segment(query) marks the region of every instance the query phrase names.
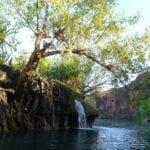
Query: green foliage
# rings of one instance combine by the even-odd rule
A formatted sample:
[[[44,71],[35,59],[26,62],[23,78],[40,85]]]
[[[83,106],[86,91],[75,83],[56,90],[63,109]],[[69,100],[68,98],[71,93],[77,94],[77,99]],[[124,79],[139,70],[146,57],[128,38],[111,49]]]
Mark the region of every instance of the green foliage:
[[[6,38],[6,34],[4,29],[0,29],[0,44],[2,44],[3,43],[5,38]]]
[[[70,55],[67,55],[54,61],[46,60],[45,59],[40,61],[39,66],[39,71],[50,78],[51,79],[59,80],[60,81],[65,83],[71,87],[77,89],[77,88],[81,90],[83,88],[84,88],[86,78],[89,76],[91,69],[91,67],[93,63],[88,61],[88,62],[84,59],[79,59],[78,57]]]
[[[26,63],[26,58],[21,56],[20,56],[16,58],[14,63],[10,65],[12,66],[12,67],[18,70],[22,70],[24,67]]]
[[[11,63],[13,57],[13,53],[16,51],[17,47],[17,45],[20,43],[16,40],[15,36],[17,32],[16,28],[19,27],[15,25],[15,22],[17,22],[13,20],[11,12],[12,9],[8,8],[6,4],[5,6],[3,1],[0,1],[0,63],[2,63],[7,64],[7,65]]]
[[[6,38],[7,34],[7,26],[2,17],[0,15],[0,44],[2,44]]]
[[[146,58],[150,53],[148,44],[149,42],[149,33],[146,29],[146,34],[142,35],[137,35],[128,36],[124,33],[128,30],[126,30],[129,26],[134,24],[139,20],[139,15],[131,17],[120,16],[120,14],[114,12],[116,4],[116,0],[95,0],[91,1],[87,0],[52,0],[48,1],[40,0],[4,0],[4,3],[0,2],[3,9],[5,4],[5,11],[7,12],[7,16],[11,17],[17,24],[18,30],[21,27],[26,27],[30,29],[34,32],[36,37],[37,29],[41,33],[44,31],[46,35],[54,35],[49,39],[52,43],[49,49],[54,51],[59,50],[63,54],[64,51],[72,52],[73,50],[88,49],[88,54],[93,58],[100,64],[99,71],[100,72],[105,69],[105,72],[109,70],[111,74],[109,77],[114,78],[113,83],[120,81],[128,81],[128,74],[137,73],[141,72],[147,67],[145,62]],[[83,75],[74,69],[74,65],[63,64],[51,63],[51,68],[54,64],[52,73],[45,73],[49,76],[56,78],[60,80],[68,80],[69,76],[72,76],[72,78],[77,78],[77,74]],[[63,31],[62,33],[57,35],[58,31]],[[41,40],[45,40],[43,34]],[[70,70],[70,71],[63,72],[63,70]],[[110,68],[106,66],[113,66]],[[1,13],[5,13],[2,10]],[[62,75],[59,75],[61,71]],[[85,65],[81,63],[80,65]]]
[[[91,95],[87,95],[85,98],[85,101],[90,104],[94,106],[96,106],[96,101],[95,97]]]
[[[150,116],[150,97],[147,98],[140,101],[142,102],[139,103],[141,103],[139,107],[137,108],[135,116],[135,119],[140,120],[144,119],[145,118],[149,118]]]
[[[6,59],[7,55],[6,51],[2,51],[4,50],[1,48],[4,43],[5,40],[7,35],[7,30],[6,25],[2,18],[1,17],[0,15],[0,63],[4,63],[5,57]]]

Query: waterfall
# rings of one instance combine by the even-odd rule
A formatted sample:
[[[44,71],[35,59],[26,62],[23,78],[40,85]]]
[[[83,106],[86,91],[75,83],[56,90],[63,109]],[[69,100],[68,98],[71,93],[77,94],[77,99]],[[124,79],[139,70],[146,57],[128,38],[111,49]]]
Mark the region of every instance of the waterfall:
[[[79,123],[78,127],[81,128],[86,128],[87,126],[86,120],[86,116],[83,105],[82,104],[79,100],[75,100],[75,107],[78,114],[78,125]]]

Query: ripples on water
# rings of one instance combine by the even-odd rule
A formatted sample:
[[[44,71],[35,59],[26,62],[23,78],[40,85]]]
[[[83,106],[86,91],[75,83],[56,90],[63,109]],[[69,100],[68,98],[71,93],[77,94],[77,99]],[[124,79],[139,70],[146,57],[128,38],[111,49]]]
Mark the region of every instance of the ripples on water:
[[[139,126],[134,126],[133,124],[129,124],[125,122],[103,121],[102,122],[98,120],[98,121],[92,129],[79,129],[63,131],[42,132],[34,133],[6,133],[0,134],[0,150],[150,150],[150,127],[145,127],[143,128]]]

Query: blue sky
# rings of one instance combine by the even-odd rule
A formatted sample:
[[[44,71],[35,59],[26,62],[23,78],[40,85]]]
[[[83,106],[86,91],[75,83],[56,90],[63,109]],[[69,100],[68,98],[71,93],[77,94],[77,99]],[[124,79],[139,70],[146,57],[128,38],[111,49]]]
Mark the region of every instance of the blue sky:
[[[130,28],[130,32],[128,33],[133,33],[137,32],[141,34],[144,33],[145,28],[148,26],[150,26],[150,0],[116,0],[118,5],[117,4],[116,10],[120,13],[124,13],[125,16],[132,16],[137,14],[138,12],[141,16],[141,17],[138,23]],[[22,32],[17,36],[19,40],[20,38],[22,43],[18,48],[19,49],[24,49],[28,51],[29,49],[29,51],[33,49],[34,44],[35,43],[31,42],[31,37],[30,39],[31,34],[25,34],[27,32],[26,30],[22,30]],[[25,35],[23,37],[22,34],[23,34]]]
[[[141,17],[138,23],[132,28],[130,28],[134,30],[134,32],[136,32],[143,33],[145,28],[145,27],[150,26],[150,0],[117,0],[118,4],[117,9],[119,12],[124,12],[124,14],[128,16],[129,14],[129,16],[136,15],[138,11],[138,13],[139,13]]]

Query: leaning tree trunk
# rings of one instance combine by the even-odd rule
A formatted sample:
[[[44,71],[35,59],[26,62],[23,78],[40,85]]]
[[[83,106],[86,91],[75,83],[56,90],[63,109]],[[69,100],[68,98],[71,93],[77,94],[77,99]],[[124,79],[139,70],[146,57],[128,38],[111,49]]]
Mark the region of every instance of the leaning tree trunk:
[[[41,36],[37,36],[35,43],[35,48],[30,57],[28,62],[23,69],[20,74],[15,91],[15,98],[17,102],[17,108],[15,116],[15,119],[19,127],[23,129],[32,130],[37,130],[41,129],[41,130],[66,128],[71,127],[77,127],[77,114],[74,107],[74,99],[78,97],[76,93],[75,93],[70,89],[62,84],[55,81],[49,81],[48,78],[42,76],[38,73],[36,71],[37,66],[42,54],[46,49],[40,49]]]
[[[36,24],[36,29],[34,29],[28,24],[28,20],[25,20],[29,26],[29,27],[33,32],[35,36],[35,44],[34,49],[30,57],[28,62],[22,70],[22,71],[17,74],[15,82],[12,82],[11,87],[9,85],[8,87],[14,90],[14,94],[4,90],[3,95],[7,94],[7,99],[5,99],[6,103],[4,104],[0,99],[0,111],[2,106],[6,106],[2,113],[0,113],[3,118],[0,120],[0,128],[6,130],[9,126],[14,127],[21,129],[28,129],[32,130],[37,129],[54,129],[70,127],[77,127],[78,123],[77,122],[77,113],[74,106],[74,99],[80,97],[80,95],[74,92],[70,89],[61,83],[55,81],[49,81],[46,77],[42,77],[39,73],[36,72],[40,58],[42,57],[46,57],[50,55],[60,54],[61,52],[60,50],[50,51],[45,51],[51,46],[55,47],[51,42],[47,43],[43,43],[41,48],[42,40],[48,38],[52,38],[57,40],[61,42],[65,42],[68,44],[65,38],[64,33],[64,29],[59,29],[52,35],[47,35],[48,25],[47,26],[48,20],[48,5],[46,2],[45,7],[45,13],[41,12],[44,14],[43,21],[40,25],[39,14],[40,11],[37,11],[37,16],[35,24]],[[87,56],[88,49],[73,49],[72,53],[83,55],[93,60],[88,54]],[[0,83],[0,88],[6,87],[1,84],[1,80]],[[37,10],[40,8],[37,0]],[[68,53],[67,49],[64,53]],[[13,81],[13,76],[10,81]],[[12,119],[6,119],[10,117]],[[10,106],[8,110],[8,106]],[[1,120],[3,120],[2,124]]]
[[[40,75],[36,70],[40,58],[43,50],[38,50],[39,46],[35,44],[35,49],[32,54],[27,64],[21,72],[16,72],[12,70],[8,66],[4,66],[4,68],[0,66],[0,88],[2,87],[0,95],[3,95],[3,97],[0,97],[0,130],[9,130],[13,129],[30,130],[40,130],[61,129],[73,127],[77,127],[78,125],[77,113],[74,106],[74,99],[78,98],[82,95],[79,95],[63,84],[57,81],[51,81],[47,78]],[[96,114],[92,114],[93,118],[98,115]]]
[[[18,79],[15,91],[16,94],[19,99],[23,99],[21,98],[24,97],[25,83],[29,72],[32,71],[36,71],[40,58],[39,56],[40,52],[40,45],[42,37],[42,33],[38,32],[35,35],[36,37],[34,49],[27,63],[22,70],[20,74],[20,77]]]

